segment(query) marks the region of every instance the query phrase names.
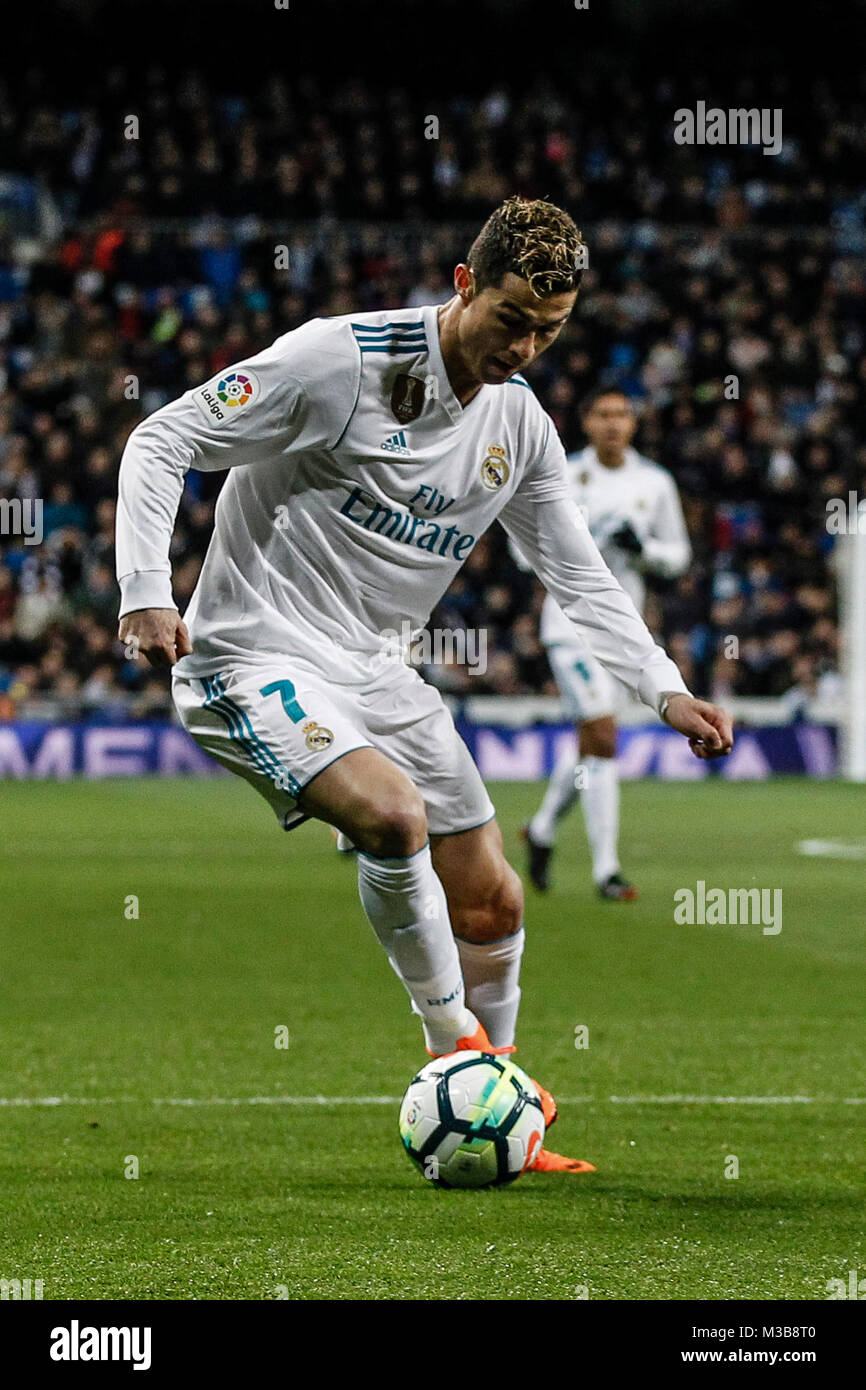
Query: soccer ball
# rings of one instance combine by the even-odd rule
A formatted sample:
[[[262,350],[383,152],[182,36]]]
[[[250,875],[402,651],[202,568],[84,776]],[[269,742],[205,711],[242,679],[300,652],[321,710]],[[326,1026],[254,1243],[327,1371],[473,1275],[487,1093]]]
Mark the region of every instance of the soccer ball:
[[[545,1122],[540,1099],[529,1076],[505,1056],[469,1050],[431,1061],[412,1080],[402,1102],[399,1123],[401,1139],[408,1154],[429,1181],[443,1188],[478,1188],[514,1182],[537,1155],[545,1135]]]

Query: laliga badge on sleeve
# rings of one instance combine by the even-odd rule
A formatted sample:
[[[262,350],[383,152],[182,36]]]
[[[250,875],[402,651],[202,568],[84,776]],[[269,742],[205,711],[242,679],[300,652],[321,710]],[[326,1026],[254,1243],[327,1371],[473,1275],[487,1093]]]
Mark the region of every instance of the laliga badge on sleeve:
[[[423,408],[425,396],[425,382],[419,378],[403,373],[396,377],[391,395],[391,409],[396,419],[402,424],[407,424],[418,418]]]
[[[196,390],[193,397],[195,404],[209,422],[216,425],[222,425],[243,413],[243,409],[259,399],[260,391],[258,379],[250,369],[246,367],[240,370],[227,371]]]

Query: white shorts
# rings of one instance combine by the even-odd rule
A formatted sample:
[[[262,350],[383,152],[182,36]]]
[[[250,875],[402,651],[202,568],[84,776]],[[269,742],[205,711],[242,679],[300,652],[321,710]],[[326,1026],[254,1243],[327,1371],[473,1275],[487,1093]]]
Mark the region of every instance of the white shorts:
[[[583,642],[559,643],[547,647],[547,656],[564,704],[567,717],[576,722],[586,722],[605,717],[614,717],[627,701],[629,693],[626,687],[605,669]]]
[[[374,659],[362,667],[356,658],[348,658],[341,671],[326,672],[327,656],[317,665],[313,651],[303,657],[267,658],[260,664],[231,665],[217,675],[173,676],[173,699],[185,728],[205,751],[252,784],[269,802],[284,829],[290,830],[308,818],[296,803],[299,795],[314,776],[352,750],[374,746],[411,779],[425,799],[430,835],[456,834],[491,820],[496,813],[477,768],[437,690],[425,682],[416,671],[395,659]]]

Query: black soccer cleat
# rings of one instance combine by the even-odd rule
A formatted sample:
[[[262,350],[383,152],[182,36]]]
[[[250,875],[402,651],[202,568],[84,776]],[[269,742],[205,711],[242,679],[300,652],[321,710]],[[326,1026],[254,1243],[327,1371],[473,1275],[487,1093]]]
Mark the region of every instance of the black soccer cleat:
[[[521,828],[520,834],[528,849],[528,872],[531,883],[539,892],[545,892],[549,890],[550,886],[549,865],[552,854],[552,847],[540,845],[532,839],[528,825]]]
[[[598,885],[598,891],[601,898],[610,901],[633,901],[639,898],[639,893],[636,887],[627,881],[618,872],[611,875],[602,883]]]

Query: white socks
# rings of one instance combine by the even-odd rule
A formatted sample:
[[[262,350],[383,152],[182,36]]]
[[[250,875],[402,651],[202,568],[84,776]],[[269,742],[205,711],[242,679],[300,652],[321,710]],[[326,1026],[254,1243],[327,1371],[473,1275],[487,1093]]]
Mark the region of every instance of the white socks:
[[[573,745],[565,744],[560,750],[540,808],[530,822],[529,831],[532,840],[538,845],[550,847],[554,844],[557,822],[573,805],[579,796],[575,783],[575,776],[578,766]]]
[[[359,851],[357,856],[359,892],[366,914],[393,967],[411,997],[413,1011],[421,1016],[427,1048],[436,1055],[453,1051],[458,1038],[475,1033],[479,1022],[467,1006],[460,960],[452,932],[444,890],[433,866],[428,844],[414,855],[403,858],[375,859]]]
[[[615,759],[592,756],[582,758],[582,765],[586,770],[585,785],[580,793],[583,814],[592,856],[594,882],[601,884],[620,869],[617,847],[619,824],[619,778]]]
[[[589,755],[577,760],[573,750],[566,744],[558,757],[540,809],[529,823],[529,834],[535,843],[550,848],[555,842],[557,821],[570,809],[579,794],[592,858],[594,882],[600,884],[619,870],[618,848],[619,814],[619,778],[615,759]],[[584,771],[583,786],[578,790],[574,784],[579,768]]]
[[[513,1045],[521,993],[518,983],[525,938],[523,927],[517,933],[492,943],[473,943],[458,938],[457,943],[466,989],[466,1002],[484,1026],[494,1047]]]

